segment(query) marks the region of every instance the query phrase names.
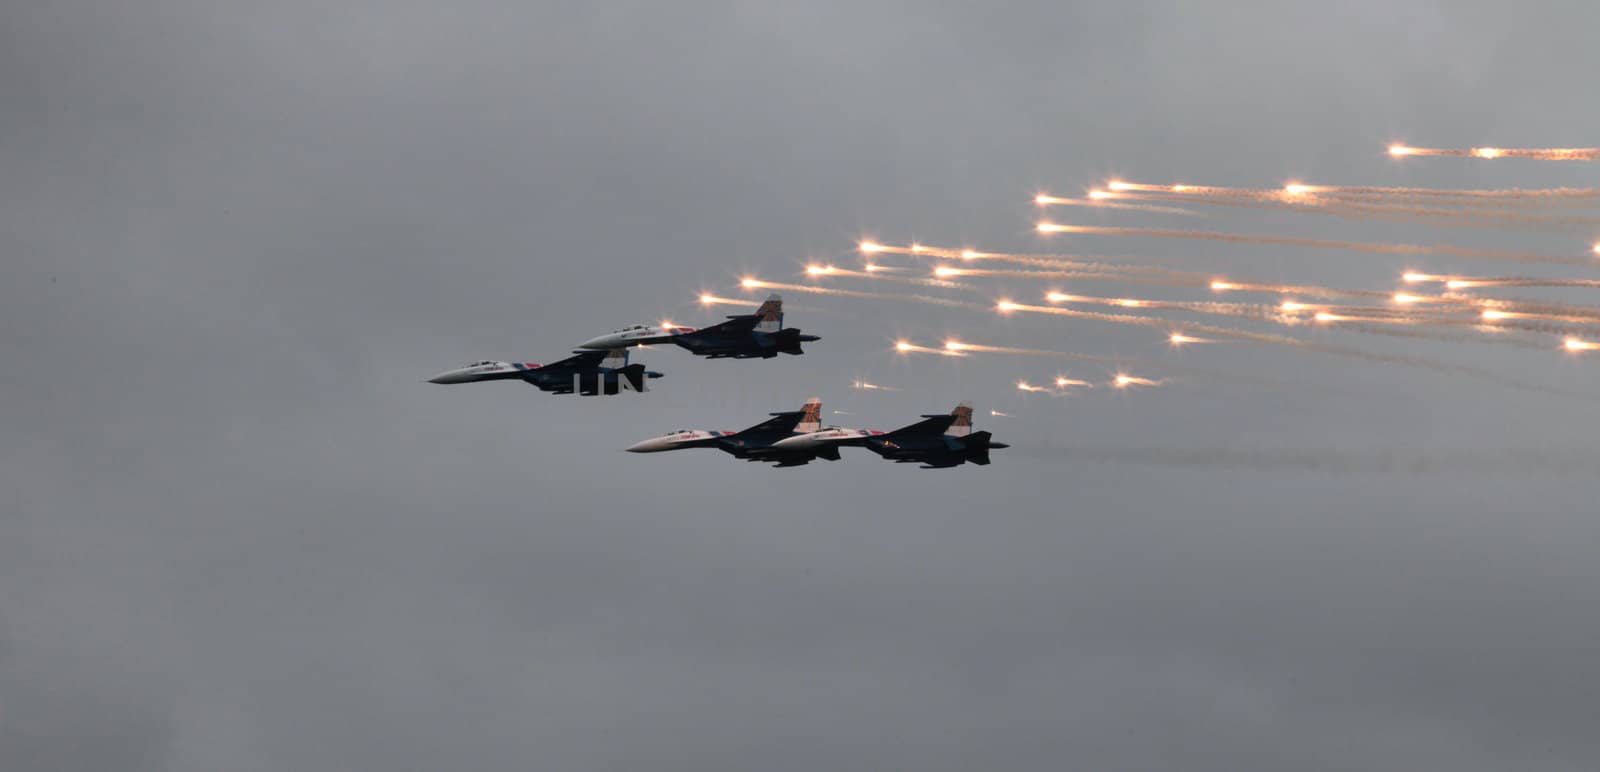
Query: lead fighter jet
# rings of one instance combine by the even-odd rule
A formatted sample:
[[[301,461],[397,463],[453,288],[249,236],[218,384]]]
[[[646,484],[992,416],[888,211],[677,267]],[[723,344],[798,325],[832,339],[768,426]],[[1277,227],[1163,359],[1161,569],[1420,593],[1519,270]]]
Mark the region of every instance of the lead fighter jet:
[[[1007,444],[992,441],[990,431],[972,432],[973,406],[963,401],[949,414],[923,415],[923,421],[888,432],[831,428],[797,435],[775,442],[775,449],[818,452],[831,447],[835,452],[844,445],[864,447],[886,459],[901,463],[921,463],[925,469],[951,467],[970,462],[977,465],[989,465],[989,450],[1007,448]]]
[[[548,364],[483,361],[443,373],[428,381],[437,384],[455,384],[499,380],[522,380],[544,391],[557,394],[612,395],[625,391],[645,392],[647,379],[662,378],[662,373],[647,370],[643,364],[628,364],[628,353],[625,349],[576,351],[573,356]]]
[[[753,314],[728,316],[726,321],[706,328],[636,325],[611,332],[585,342],[579,346],[586,349],[605,349],[661,342],[674,343],[694,354],[711,358],[774,358],[780,353],[799,355],[804,353],[800,343],[820,340],[819,336],[803,334],[799,328],[783,328],[782,299],[773,293]]]
[[[801,410],[771,413],[772,418],[740,431],[696,430],[678,430],[656,438],[644,440],[626,448],[629,453],[649,453],[691,448],[713,448],[748,461],[773,463],[777,467],[804,465],[817,458],[839,461],[838,447],[829,445],[810,447],[778,447],[780,440],[820,430],[821,399],[812,398],[803,405]]]

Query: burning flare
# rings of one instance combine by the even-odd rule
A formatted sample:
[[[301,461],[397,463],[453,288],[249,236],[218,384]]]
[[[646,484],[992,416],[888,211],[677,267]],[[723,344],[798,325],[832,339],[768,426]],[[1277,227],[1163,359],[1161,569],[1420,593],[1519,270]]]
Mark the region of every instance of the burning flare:
[[[905,353],[924,353],[955,357],[966,356],[965,352],[943,348],[937,348],[921,346],[902,339],[895,342],[895,347],[898,352]]]
[[[721,297],[707,293],[702,293],[698,298],[698,302],[704,306],[721,305],[729,305],[748,306],[750,301],[744,300]]]
[[[1114,377],[1111,384],[1113,388],[1120,389],[1126,389],[1132,386],[1158,386],[1163,382],[1160,380],[1149,379],[1131,375],[1124,373],[1117,373]]]
[[[851,384],[851,388],[865,391],[899,391],[898,388],[891,387],[875,384],[862,380],[854,380]],[[900,347],[900,343],[905,343],[903,340],[896,343],[897,350],[907,350]]]

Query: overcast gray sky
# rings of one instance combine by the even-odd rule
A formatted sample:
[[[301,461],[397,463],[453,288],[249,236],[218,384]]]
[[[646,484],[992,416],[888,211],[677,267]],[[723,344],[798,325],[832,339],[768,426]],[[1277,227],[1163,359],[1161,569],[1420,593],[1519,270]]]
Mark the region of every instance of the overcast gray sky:
[[[1071,195],[1110,176],[1264,187],[1294,178],[1340,184],[1509,187],[1595,184],[1594,165],[1384,157],[1389,141],[1441,146],[1595,146],[1596,9],[1591,3],[868,3],[125,2],[57,0],[0,12],[0,769],[15,770],[636,769],[1594,770],[1599,754],[1596,405],[1430,371],[1245,344],[1170,351],[1156,330],[790,294],[789,323],[824,336],[802,358],[714,363],[662,348],[635,357],[666,374],[649,394],[586,400],[545,395],[517,384],[435,387],[425,377],[484,357],[547,362],[591,335],[634,321],[710,322],[697,293],[735,294],[742,272],[790,281],[808,256],[850,264],[856,238],[1151,255],[1186,269],[1384,289],[1403,267],[1448,270],[1459,263],[1338,252],[1085,237],[1040,243],[1028,199],[1040,188]],[[854,424],[890,428],[968,397],[1007,449],[989,467],[923,472],[847,451],[843,462],[772,471],[706,451],[635,457],[619,448],[677,427],[739,428],[815,394]],[[1106,377],[1106,367],[1020,358],[897,359],[885,351],[898,334],[933,344],[950,332],[980,342],[1120,356],[1250,375],[1248,380],[1189,378],[1138,393],[1023,399],[1015,378]],[[1197,227],[1361,240],[1434,241],[1572,253],[1596,234],[1444,230],[1262,213],[1215,212]],[[1327,342],[1473,365],[1565,390],[1594,391],[1596,363],[1546,352],[1330,333]],[[1076,221],[1190,226],[1169,218],[1078,212]],[[853,376],[903,388],[898,393],[852,393]]]

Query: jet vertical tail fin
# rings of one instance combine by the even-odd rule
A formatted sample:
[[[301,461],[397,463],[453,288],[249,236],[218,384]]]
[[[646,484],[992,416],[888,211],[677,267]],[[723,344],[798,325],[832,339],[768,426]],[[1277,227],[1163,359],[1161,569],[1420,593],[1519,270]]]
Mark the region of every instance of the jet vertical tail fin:
[[[783,315],[781,296],[775,293],[769,296],[756,311],[754,315],[759,318],[753,330],[764,333],[777,333],[782,329]]]
[[[966,437],[972,433],[973,406],[971,402],[963,401],[950,414],[955,418],[943,434],[957,438]]]
[[[802,409],[802,415],[799,422],[794,429],[794,433],[811,433],[821,430],[820,416],[822,403],[819,397],[812,397],[805,402]]]
[[[619,370],[627,366],[629,354],[627,348],[607,349],[605,356],[600,362],[598,366],[604,368]]]

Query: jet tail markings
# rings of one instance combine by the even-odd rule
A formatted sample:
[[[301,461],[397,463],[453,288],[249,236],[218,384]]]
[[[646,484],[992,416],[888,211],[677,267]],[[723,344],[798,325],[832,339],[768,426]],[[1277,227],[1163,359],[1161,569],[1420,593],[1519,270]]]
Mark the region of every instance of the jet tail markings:
[[[821,412],[821,399],[813,396],[804,403],[800,420],[794,428],[794,433],[810,433],[820,430],[821,426],[820,418]]]
[[[966,437],[972,433],[973,404],[963,400],[951,413],[953,420],[951,424],[944,432],[947,436],[958,437]]]
[[[783,314],[781,297],[777,294],[772,294],[756,309],[755,316],[758,320],[754,328],[755,332],[770,333],[778,333],[782,328]]]
[[[599,363],[600,367],[616,370],[619,370],[628,365],[628,348],[607,349],[604,357]]]

